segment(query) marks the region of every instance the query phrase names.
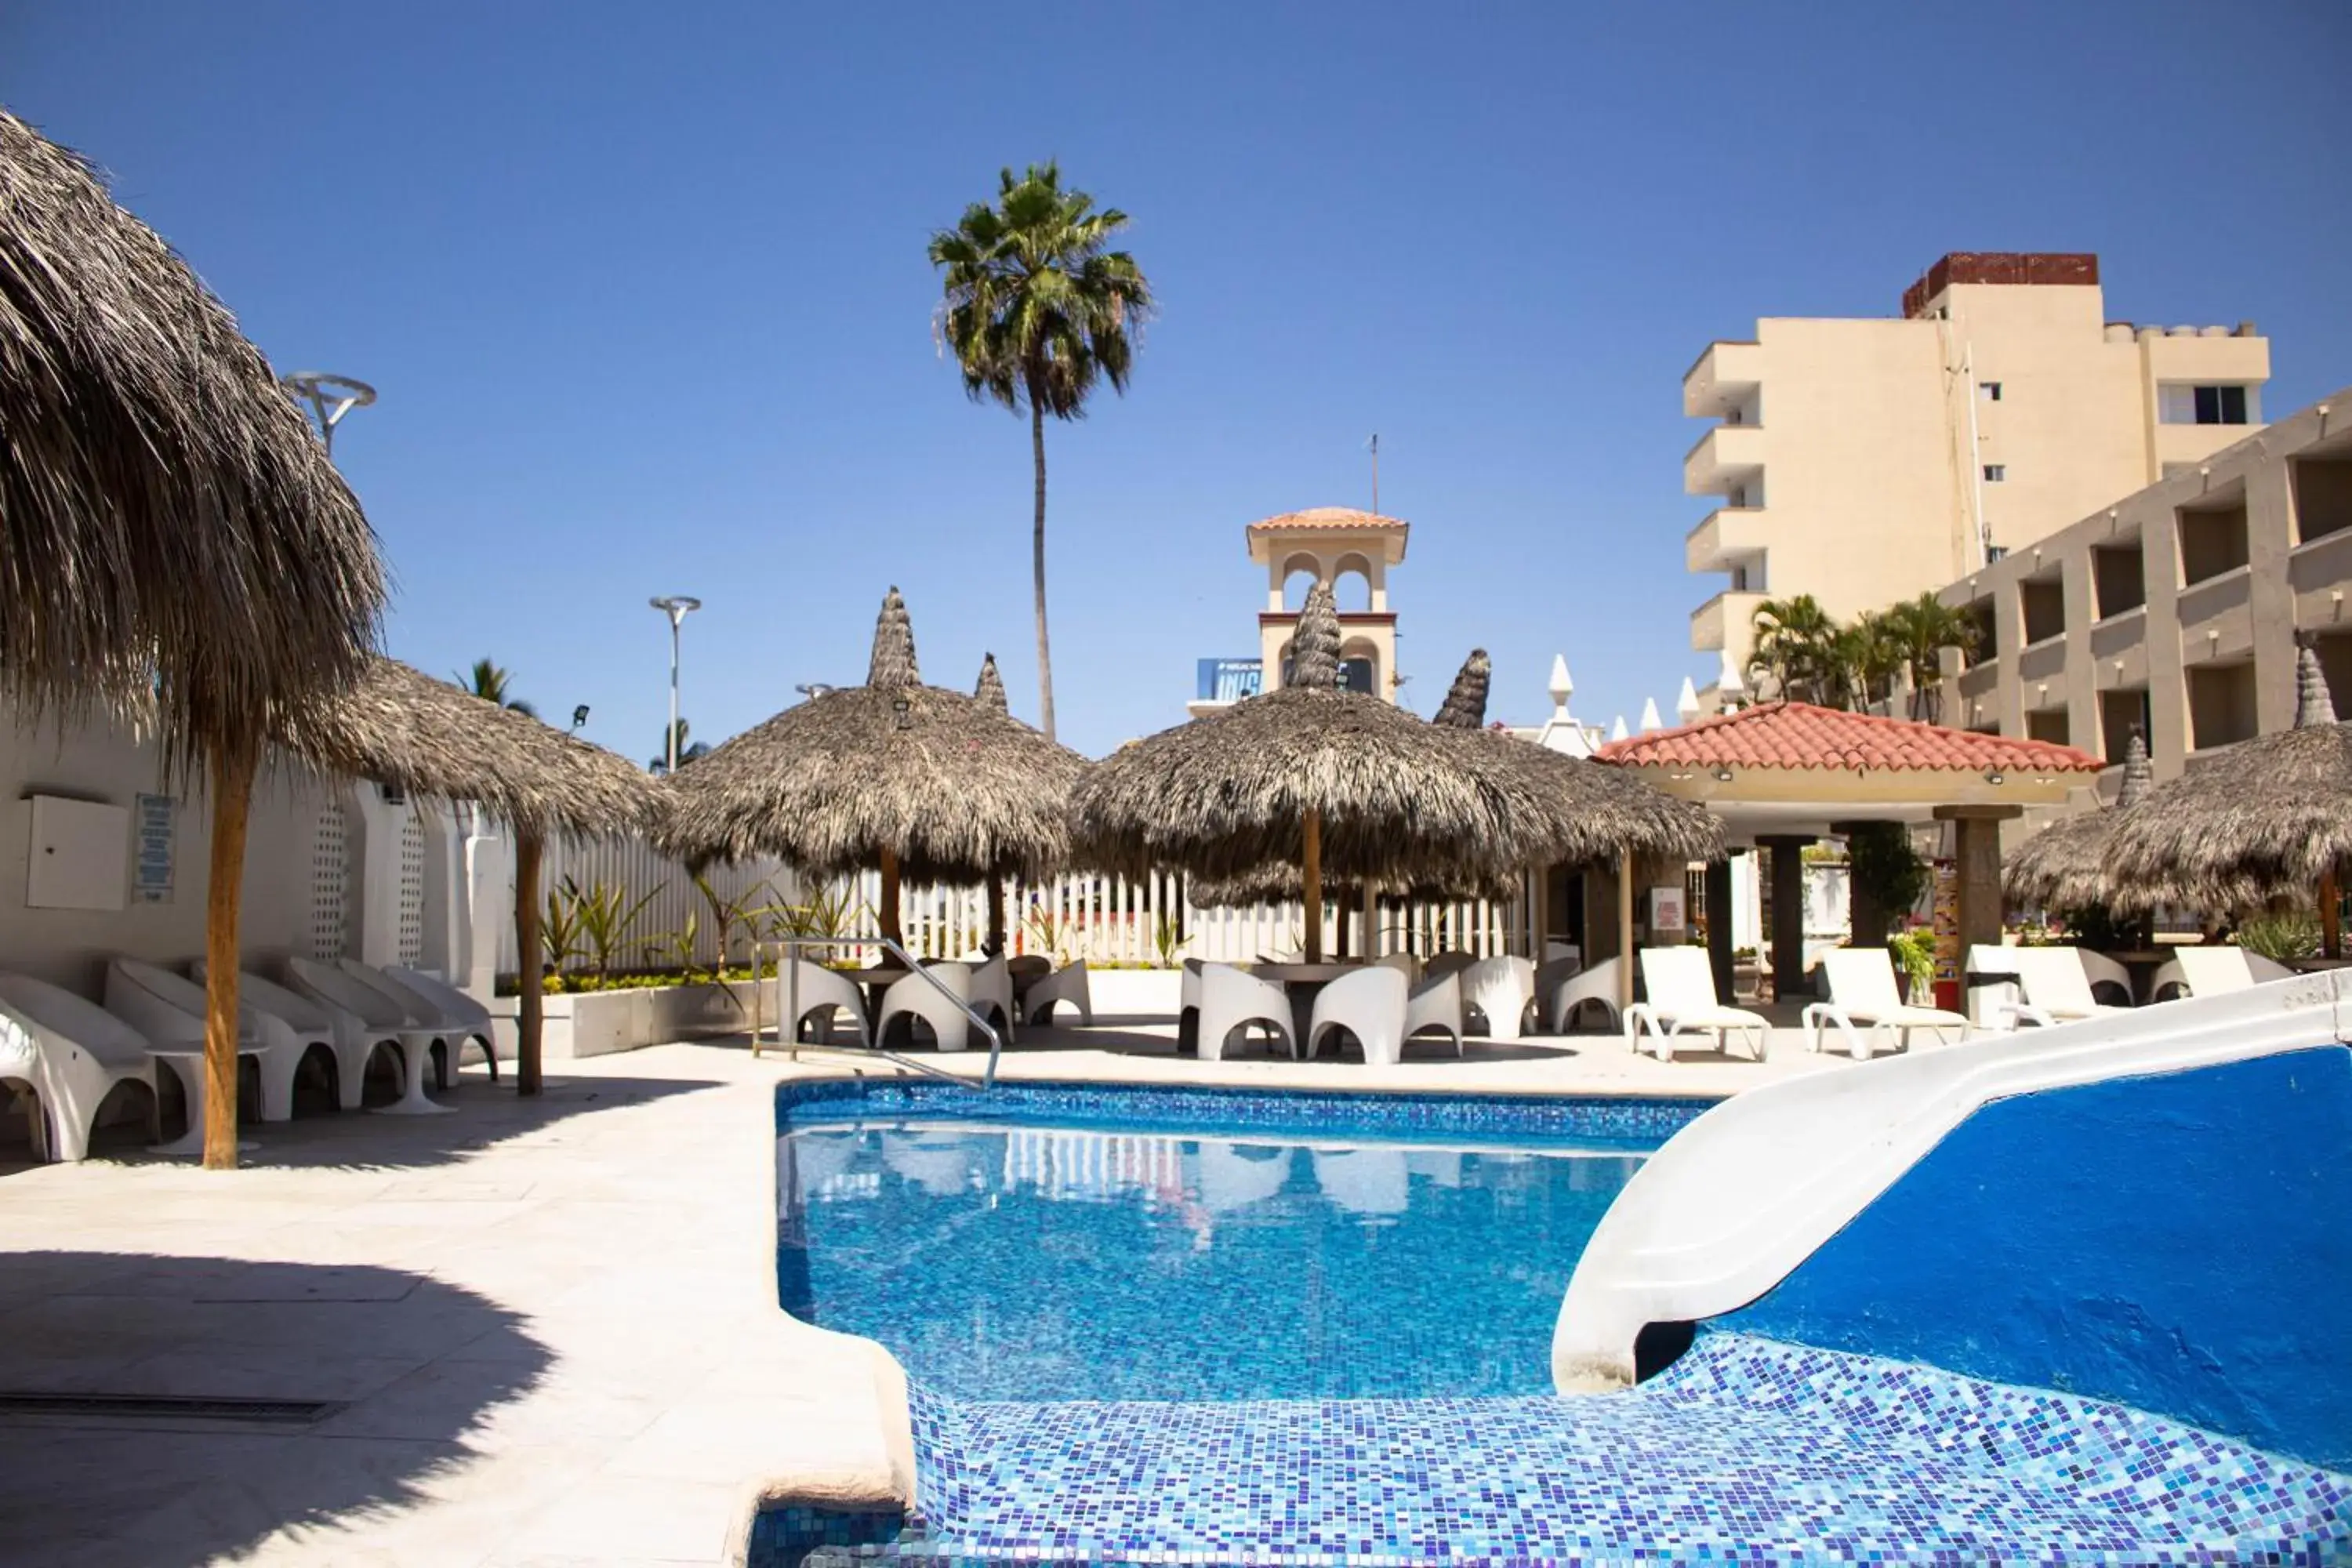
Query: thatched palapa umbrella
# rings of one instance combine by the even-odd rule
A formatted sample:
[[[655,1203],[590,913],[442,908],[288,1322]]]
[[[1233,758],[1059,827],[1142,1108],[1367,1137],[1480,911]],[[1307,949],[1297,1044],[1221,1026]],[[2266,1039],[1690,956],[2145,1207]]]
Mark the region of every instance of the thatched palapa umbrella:
[[[207,765],[213,820],[208,885],[205,1164],[234,1166],[239,900],[249,798],[269,712],[302,710],[349,681],[370,654],[385,585],[372,534],[359,507],[259,352],[163,240],[113,202],[88,164],[0,110],[0,691],[30,711],[79,719],[96,708],[133,707],[152,717],[173,766]]]
[[[656,824],[661,799],[654,781],[626,759],[551,727],[530,714],[481,699],[391,658],[378,658],[342,697],[281,720],[276,739],[297,757],[319,770],[394,784],[413,795],[473,802],[511,828],[516,845],[516,911],[520,960],[518,1092],[535,1095],[541,1085],[544,957],[540,929],[540,868],[545,842],[555,834],[598,837],[646,830]]]
[[[2136,726],[2130,734],[2118,795],[2111,807],[2085,811],[2055,822],[2027,841],[2009,860],[2004,869],[2004,889],[2011,900],[2053,910],[2103,906],[2122,913],[2142,913],[2167,896],[2146,884],[2117,884],[2110,874],[2110,854],[2116,825],[2123,813],[2138,805],[2153,785],[2152,769],[2142,734]]]
[[[689,858],[774,854],[804,873],[828,877],[877,866],[882,875],[881,924],[885,936],[902,942],[898,900],[901,882],[971,886],[995,874],[1041,875],[1059,867],[1069,856],[1066,799],[1085,760],[972,696],[921,684],[908,611],[895,586],[886,597],[877,622],[867,684],[814,697],[719,746],[666,784],[672,804],[662,837],[672,851]]]
[[[2171,782],[2156,786],[2141,802],[2117,818],[2110,851],[2112,878],[2118,886],[2184,886],[2215,907],[2240,906],[2251,900],[2305,896],[2316,886],[2326,956],[2341,957],[2339,870],[2352,855],[2352,726],[2339,722],[2315,652],[2307,645],[2298,650],[2295,727],[2247,739]]]

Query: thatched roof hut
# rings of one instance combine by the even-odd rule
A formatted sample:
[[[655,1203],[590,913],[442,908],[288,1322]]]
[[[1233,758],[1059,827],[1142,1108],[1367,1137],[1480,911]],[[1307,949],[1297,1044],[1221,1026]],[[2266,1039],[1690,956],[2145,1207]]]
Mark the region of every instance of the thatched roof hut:
[[[2297,653],[2298,701],[2294,729],[2253,736],[2151,792],[2117,819],[2110,848],[2110,873],[2116,886],[2177,887],[2215,908],[2232,908],[2277,897],[2309,898],[2317,888],[2325,900],[2340,867],[2352,858],[2352,726],[2339,722],[2315,654],[2307,645]]]
[[[1009,716],[1009,700],[992,653],[985,653],[973,696],[983,705],[998,714]]]
[[[94,700],[130,700],[152,715],[175,754],[202,755],[226,738],[253,747],[263,712],[312,701],[352,679],[372,649],[385,584],[370,527],[302,416],[229,313],[157,235],[115,204],[88,164],[0,110],[0,515],[1,690],[32,708],[79,712]]]
[[[671,806],[661,837],[675,852],[691,857],[773,854],[806,872],[827,877],[882,864],[911,882],[971,885],[993,872],[1046,875],[1069,858],[1066,798],[1086,761],[971,696],[921,684],[907,609],[893,587],[878,618],[867,684],[819,695],[723,743],[666,784]]]
[[[2152,769],[2143,737],[2136,727],[2130,736],[2118,795],[2111,807],[2083,812],[2053,824],[2027,841],[2008,861],[2004,868],[2004,889],[2010,900],[2054,910],[2102,906],[2122,913],[2140,912],[2161,900],[2146,889],[2116,886],[2109,874],[2109,853],[2115,826],[2122,813],[2139,804],[2153,785]]]

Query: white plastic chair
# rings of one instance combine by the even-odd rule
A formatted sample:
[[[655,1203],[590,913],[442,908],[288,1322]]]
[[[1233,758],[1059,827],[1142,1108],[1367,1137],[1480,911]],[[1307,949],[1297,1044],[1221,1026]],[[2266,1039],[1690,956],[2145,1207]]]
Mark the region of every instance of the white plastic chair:
[[[1622,961],[1612,956],[1553,984],[1549,993],[1538,991],[1538,1006],[1549,1032],[1565,1035],[1580,1007],[1589,1004],[1599,1006],[1605,1016],[1605,1026],[1613,1033],[1623,1027],[1620,1011],[1618,981]]]
[[[1461,972],[1464,1012],[1475,1011],[1486,1019],[1487,1037],[1497,1040],[1517,1040],[1523,1035],[1527,1007],[1534,996],[1534,965],[1530,960],[1515,954],[1480,959]]]
[[[2172,960],[2158,970],[2151,984],[2150,999],[2160,1001],[2185,996],[2208,996],[2243,989],[2291,976],[2294,972],[2284,964],[2236,946],[2199,946],[2179,947]]]
[[[1451,1039],[1457,1058],[1463,1057],[1463,1003],[1460,973],[1452,973],[1423,979],[1408,989],[1402,1034],[1407,1041],[1426,1029],[1443,1029]]]
[[[37,1099],[31,1123],[37,1156],[77,1163],[86,1158],[97,1115],[108,1095],[121,1083],[137,1083],[147,1089],[153,1120],[154,1069],[148,1041],[124,1020],[80,996],[27,976],[0,973],[0,1079],[26,1083]]]
[[[323,1033],[335,1055],[338,1106],[344,1110],[359,1109],[362,1105],[366,1068],[378,1045],[398,1045],[394,1039],[370,1031],[364,1022],[351,1013],[287,989],[247,971],[239,975],[240,1009],[312,1034]],[[206,981],[205,960],[198,959],[190,965],[194,983],[201,987]]]
[[[2045,1027],[2126,1010],[2095,1001],[2091,976],[2080,950],[2071,947],[1979,946],[1969,951],[1969,969],[1979,973],[2010,973],[2018,976],[2019,999],[1995,1002],[1995,1026],[2012,1028],[2028,1023]]]
[[[381,1114],[436,1114],[453,1110],[430,1100],[422,1086],[434,1045],[446,1042],[441,1029],[412,1021],[405,1005],[334,963],[296,957],[286,960],[286,973],[291,990],[356,1016],[377,1038],[389,1038],[398,1046],[403,1066],[403,1097],[394,1104],[374,1109]]]
[[[1177,1039],[1179,1053],[1197,1049],[1201,981],[1205,961],[1187,958],[1182,962],[1180,984],[1180,1005]]]
[[[1475,954],[1456,950],[1437,952],[1422,963],[1423,978],[1427,978],[1466,970],[1478,962]]]
[[[1050,1026],[1053,1008],[1056,1003],[1066,1003],[1076,1008],[1083,1023],[1090,1027],[1093,1022],[1090,986],[1086,961],[1078,960],[1034,982],[1021,996],[1020,1009],[1027,1024],[1042,1026]]]
[[[925,972],[946,988],[946,995],[922,973],[910,973],[889,984],[884,994],[882,1005],[874,1022],[874,1038],[877,1043],[886,1040],[891,1020],[902,1016],[919,1021],[929,1025],[941,1052],[959,1052],[968,1048],[971,1021],[964,1006],[972,997],[972,970],[959,963],[940,963],[925,965]]]
[[[439,1073],[437,1087],[446,1089],[459,1074],[465,1051],[469,1046],[478,1048],[494,1082],[499,1076],[494,1022],[487,1006],[440,978],[414,968],[389,964],[377,972],[387,981],[416,998],[429,1012],[425,1021],[442,1026],[450,1043],[437,1059]]]
[[[1861,1060],[1874,1051],[1880,1030],[1908,1050],[1913,1030],[1926,1027],[1938,1034],[1956,1029],[1964,1041],[1972,1028],[1967,1017],[1959,1013],[1904,1004],[1897,991],[1891,957],[1883,950],[1841,948],[1823,952],[1821,962],[1830,994],[1827,1000],[1806,1005],[1801,1015],[1808,1051],[1821,1051],[1823,1028],[1832,1024],[1840,1029],[1853,1059]],[[1857,1024],[1867,1026],[1867,1034],[1857,1032]]]
[[[1717,1035],[1717,1048],[1728,1053],[1728,1037],[1735,1031],[1750,1036],[1756,1061],[1767,1058],[1770,1024],[1759,1013],[1723,1005],[1717,997],[1707,952],[1694,946],[1641,949],[1638,955],[1647,999],[1624,1009],[1624,1026],[1629,1043],[1638,1049],[1641,1034],[1645,1026],[1653,1039],[1653,1049],[1661,1060],[1669,1060],[1680,1036],[1705,1030]]]
[[[819,1016],[826,1042],[830,1040],[835,1012],[846,1013],[855,1026],[860,1045],[871,1045],[872,1039],[866,1015],[866,1002],[858,985],[844,973],[812,961],[796,957],[788,961],[792,967],[761,984],[772,986],[781,1040],[795,1041],[802,1023],[812,1016]],[[784,1018],[782,1015],[797,1002],[797,1017]],[[797,998],[786,995],[788,984],[797,986]]]
[[[1409,985],[1417,985],[1423,980],[1423,975],[1420,961],[1409,952],[1396,952],[1382,956],[1373,961],[1378,965],[1394,969],[1404,975]]]
[[[1580,954],[1570,954],[1551,958],[1534,966],[1530,990],[1535,1003],[1535,1027],[1545,1032],[1558,1032],[1552,1022],[1556,1010],[1552,1000],[1559,989],[1580,974],[1583,968]]]
[[[205,987],[143,962],[118,958],[108,964],[103,1005],[145,1036],[151,1047],[201,1053],[205,1046],[207,1001]],[[281,1122],[291,1118],[293,1080],[309,1041],[240,1005],[238,1025],[239,1054],[253,1056],[258,1068],[262,1121]],[[186,1057],[168,1058],[187,1082]],[[320,1035],[320,1042],[331,1045],[331,1037]]]
[[[1298,1054],[1289,998],[1282,986],[1228,964],[1210,963],[1202,966],[1199,979],[1197,1027],[1200,1057],[1204,1061],[1222,1060],[1229,1034],[1253,1022],[1263,1023],[1278,1034],[1295,1057]]]
[[[1013,1016],[1015,1009],[1013,984],[1004,957],[1001,954],[970,966],[971,976],[971,996],[974,1009],[991,1019],[1003,1036],[1003,1043],[1010,1046],[1014,1039]]]
[[[1395,1066],[1400,1057],[1408,1007],[1408,985],[1402,973],[1382,965],[1364,965],[1322,986],[1312,1002],[1305,1054],[1314,1058],[1326,1030],[1341,1027],[1357,1037],[1368,1067]]]

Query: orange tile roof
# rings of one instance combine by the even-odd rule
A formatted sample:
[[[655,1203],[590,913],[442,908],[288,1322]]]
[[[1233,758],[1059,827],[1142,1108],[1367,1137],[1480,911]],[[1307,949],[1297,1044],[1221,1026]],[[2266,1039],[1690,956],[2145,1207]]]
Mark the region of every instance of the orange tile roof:
[[[1307,529],[1356,529],[1408,526],[1403,520],[1353,509],[1336,507],[1319,507],[1271,517],[1247,525],[1251,531]]]
[[[1603,761],[1639,766],[1677,765],[1832,770],[2058,773],[2099,771],[2104,763],[2076,748],[2051,742],[1979,734],[1904,720],[1843,711],[1800,702],[1769,702],[1679,727],[1611,742],[1596,753]]]

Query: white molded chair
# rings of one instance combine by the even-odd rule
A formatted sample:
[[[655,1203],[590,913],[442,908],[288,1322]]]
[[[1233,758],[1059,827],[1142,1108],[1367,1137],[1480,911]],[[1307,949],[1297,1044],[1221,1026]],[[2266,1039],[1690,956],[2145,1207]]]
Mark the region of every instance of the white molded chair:
[[[773,987],[774,1014],[779,1021],[779,1038],[788,1043],[796,1040],[801,1024],[813,1016],[819,1017],[824,1039],[829,1042],[836,1012],[846,1013],[855,1026],[860,1045],[871,1045],[872,1037],[866,1016],[866,1002],[858,985],[841,972],[809,960],[797,957],[788,960],[792,967],[761,984]],[[798,1016],[790,1018],[782,1016],[797,1003]],[[787,995],[787,984],[796,987],[797,996]]]
[[[446,1089],[458,1074],[467,1047],[478,1048],[494,1081],[499,1078],[494,1024],[487,1006],[439,978],[415,968],[389,964],[377,972],[383,979],[415,998],[425,1010],[425,1020],[444,1028],[446,1045],[436,1059],[438,1088]]]
[[[1823,952],[1821,962],[1830,994],[1827,1000],[1806,1005],[1801,1015],[1808,1051],[1820,1051],[1824,1026],[1837,1026],[1853,1058],[1863,1059],[1875,1049],[1877,1036],[1882,1029],[1908,1050],[1913,1030],[1924,1028],[1937,1032],[1940,1040],[1946,1031],[1956,1030],[1964,1041],[1972,1028],[1965,1016],[1955,1012],[1905,1005],[1897,991],[1891,956],[1883,950],[1840,948]],[[1867,1026],[1867,1035],[1857,1031],[1856,1025]]]
[[[1263,1023],[1277,1033],[1295,1057],[1298,1054],[1290,1001],[1283,987],[1228,964],[1204,963],[1199,978],[1197,1030],[1201,1060],[1213,1062],[1223,1058],[1229,1034],[1253,1022]]]
[[[1034,982],[1021,995],[1020,1009],[1026,1023],[1041,1026],[1050,1026],[1053,1008],[1057,1002],[1075,1006],[1083,1023],[1090,1027],[1093,1023],[1090,987],[1086,962],[1081,958]]]
[[[1756,1061],[1764,1061],[1769,1049],[1769,1024],[1760,1014],[1723,1005],[1717,997],[1708,955],[1703,947],[1642,948],[1638,955],[1647,999],[1625,1009],[1624,1025],[1628,1041],[1638,1049],[1640,1035],[1645,1026],[1653,1039],[1653,1049],[1661,1060],[1669,1060],[1679,1037],[1690,1032],[1706,1031],[1716,1034],[1718,1048],[1728,1054],[1728,1036],[1735,1031],[1749,1036]]]
[[[1515,954],[1480,959],[1460,973],[1465,1013],[1475,1010],[1485,1018],[1486,1037],[1497,1040],[1517,1040],[1523,1036],[1527,1008],[1534,995],[1534,965],[1530,960]]]
[[[1382,956],[1373,961],[1378,965],[1394,969],[1404,975],[1409,985],[1417,985],[1423,978],[1421,962],[1409,952],[1396,952]]]
[[[1363,965],[1321,987],[1312,1002],[1305,1055],[1313,1058],[1327,1029],[1342,1028],[1357,1037],[1368,1066],[1394,1066],[1400,1058],[1408,1005],[1408,985],[1402,973],[1382,965]]]
[[[1180,1053],[1189,1050],[1197,1051],[1201,979],[1205,965],[1203,960],[1189,958],[1182,961],[1180,991],[1177,1043]]]
[[[376,1038],[389,1038],[397,1045],[403,1063],[403,1098],[393,1105],[376,1108],[381,1114],[435,1114],[453,1110],[432,1101],[424,1091],[424,1076],[434,1045],[446,1043],[441,1029],[412,1021],[404,1004],[334,963],[296,957],[285,961],[289,987],[299,994],[356,1016]]]
[[[1478,962],[1475,954],[1456,950],[1433,953],[1421,964],[1423,977],[1427,978],[1466,970]]]
[[[1534,966],[1530,989],[1536,1005],[1534,1022],[1537,1029],[1547,1032],[1559,1032],[1552,1022],[1555,1010],[1552,999],[1559,990],[1582,972],[1582,960],[1578,953],[1551,958]]]
[[[152,1121],[154,1070],[146,1038],[124,1020],[80,996],[27,976],[0,973],[0,1079],[26,1083],[36,1097],[31,1126],[37,1156],[77,1163],[86,1158],[98,1111],[108,1095],[120,1084],[133,1081],[148,1089]]]
[[[357,1016],[280,986],[249,971],[239,974],[240,1011],[276,1020],[311,1035],[322,1034],[330,1042],[337,1062],[336,1084],[339,1107],[344,1110],[361,1108],[367,1064],[377,1045],[398,1045],[391,1037],[371,1032]],[[202,986],[206,981],[206,961],[198,959],[190,965],[194,984]]]
[[[2158,970],[2151,984],[2150,999],[2161,1002],[2183,996],[2208,996],[2243,989],[2291,976],[2294,972],[2284,964],[2236,946],[2203,945],[2177,948],[2174,958]]]
[[[128,1022],[154,1047],[201,1052],[205,1047],[206,995],[204,986],[144,962],[118,958],[108,964],[104,1007]],[[242,1005],[239,1008],[239,1055],[255,1057],[259,1071],[261,1117],[266,1121],[284,1121],[291,1118],[292,1085],[303,1053],[312,1039],[331,1046],[331,1036],[323,1030],[309,1037]],[[190,1058],[168,1058],[188,1089],[200,1099],[200,1087],[189,1078]]]
[[[2070,947],[2038,947],[1980,945],[1969,949],[1968,969],[1978,973],[2012,973],[2018,978],[2009,999],[2001,995],[2002,987],[1992,987],[1993,1027],[2012,1028],[2027,1023],[2044,1027],[2127,1010],[2098,1002],[2094,994],[2092,973],[2080,949]],[[2100,955],[2102,966],[2120,968]]]
[[[913,1019],[929,1025],[940,1052],[961,1052],[968,1047],[971,1024],[964,1006],[972,999],[972,969],[960,963],[945,962],[925,965],[925,973],[910,973],[891,984],[885,992],[881,1008],[874,1022],[874,1040],[884,1043],[892,1019],[903,1016],[909,1018],[910,1038]],[[926,974],[941,983],[934,986]]]
[[[1553,1034],[1566,1034],[1580,1009],[1587,1005],[1597,1005],[1604,1014],[1607,1028],[1613,1032],[1621,1029],[1618,980],[1622,960],[1612,957],[1555,983],[1548,992],[1538,989],[1537,1000],[1547,1028]]]
[[[971,1002],[975,1010],[991,1019],[1008,1047],[1014,1041],[1014,985],[1004,957],[1000,954],[971,965]]]
[[[1404,1014],[1403,1035],[1407,1041],[1423,1030],[1443,1029],[1452,1040],[1457,1058],[1464,1056],[1462,977],[1458,973],[1422,980],[1408,990]]]

